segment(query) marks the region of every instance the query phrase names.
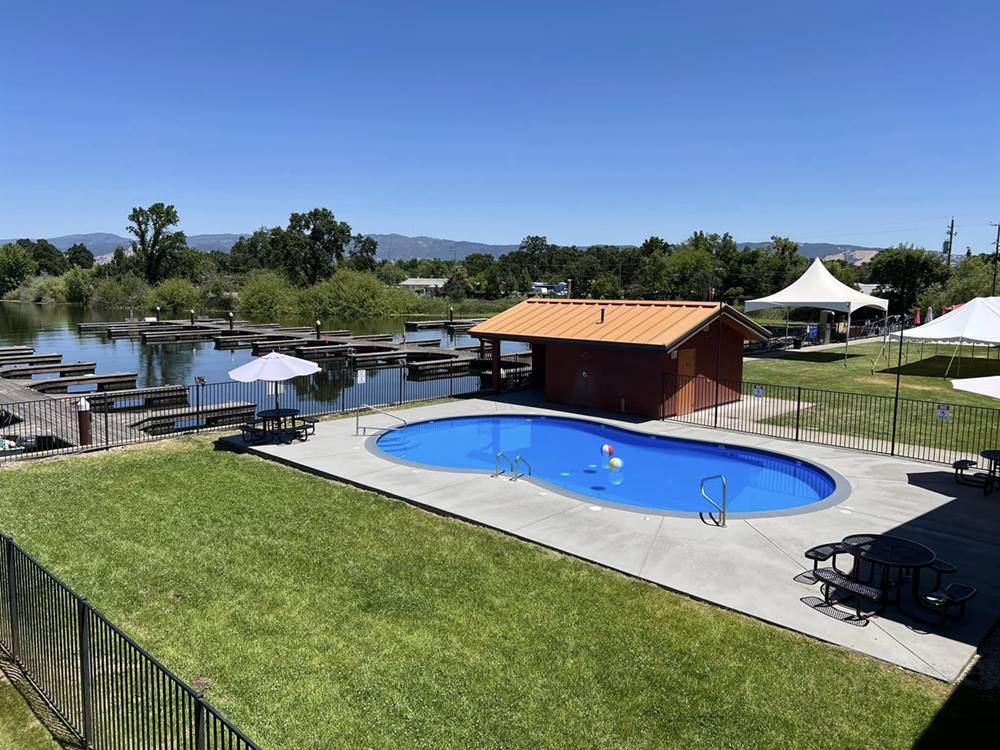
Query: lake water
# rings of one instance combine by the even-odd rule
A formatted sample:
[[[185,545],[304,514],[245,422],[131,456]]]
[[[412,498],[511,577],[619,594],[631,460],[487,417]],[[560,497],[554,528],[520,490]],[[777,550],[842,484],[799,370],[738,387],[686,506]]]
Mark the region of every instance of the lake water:
[[[126,316],[125,311],[85,309],[66,305],[42,305],[0,302],[0,346],[34,346],[36,353],[62,353],[64,362],[84,361],[97,363],[97,373],[138,372],[138,387],[174,384],[192,384],[196,376],[204,377],[210,383],[229,381],[228,371],[253,359],[249,349],[215,350],[213,341],[146,345],[137,339],[109,339],[102,333],[77,333],[76,323],[94,321],[123,321]],[[396,342],[403,339],[405,317],[352,320],[323,320],[323,328],[327,330],[345,329],[357,334],[392,333]],[[406,331],[407,341],[432,339],[441,340],[444,346],[472,343],[476,340],[463,334],[451,338],[444,330]],[[287,325],[310,325],[311,321],[285,320]]]

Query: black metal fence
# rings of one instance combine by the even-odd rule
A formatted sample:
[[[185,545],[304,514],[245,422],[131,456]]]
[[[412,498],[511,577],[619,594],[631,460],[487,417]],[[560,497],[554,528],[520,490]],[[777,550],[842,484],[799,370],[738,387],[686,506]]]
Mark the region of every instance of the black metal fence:
[[[59,454],[139,443],[181,434],[236,427],[250,419],[257,410],[279,405],[298,409],[303,417],[349,413],[368,406],[391,406],[439,398],[472,395],[492,390],[492,373],[475,374],[466,367],[444,366],[436,371],[415,373],[406,366],[366,369],[330,369],[277,386],[263,382],[246,383],[236,382],[167,386],[120,391],[93,391],[0,405],[0,463]],[[500,387],[506,390],[526,384],[531,364],[516,355],[504,355]]]
[[[222,716],[199,692],[191,688],[48,570],[8,536],[0,534],[0,645],[19,667],[25,677],[71,731],[86,745],[95,749],[170,748],[174,750],[259,750],[258,746]]]
[[[722,381],[718,384],[704,377],[669,376],[665,382],[665,418],[702,426],[716,427],[775,438],[800,441],[941,463],[951,463],[960,459],[978,460],[979,451],[1000,447],[1000,409],[866,394],[743,381]]]

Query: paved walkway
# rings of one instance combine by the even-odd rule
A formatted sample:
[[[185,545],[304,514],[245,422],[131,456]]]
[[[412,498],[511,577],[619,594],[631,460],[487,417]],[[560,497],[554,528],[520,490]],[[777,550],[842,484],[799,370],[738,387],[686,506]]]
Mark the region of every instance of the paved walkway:
[[[603,417],[606,422],[646,432],[769,449],[825,464],[845,476],[853,490],[843,503],[818,511],[785,516],[731,519],[726,529],[707,525],[692,517],[654,515],[590,504],[523,480],[514,482],[478,474],[420,468],[389,462],[367,450],[365,438],[355,436],[353,418],[319,423],[316,434],[306,443],[246,448],[238,438],[228,438],[232,447],[509,533],[728,608],[944,680],[955,680],[1000,613],[1000,498],[954,484],[947,467],[668,422],[623,422]],[[927,631],[892,608],[865,627],[840,621],[820,605],[819,587],[796,581],[808,567],[801,553],[810,546],[862,532],[895,533],[929,545],[939,556],[960,566],[960,578],[980,588],[965,620]],[[529,393],[499,400],[475,399],[406,409],[407,420],[485,413],[565,413],[533,403]],[[389,426],[392,420],[375,414],[364,418],[365,423]]]

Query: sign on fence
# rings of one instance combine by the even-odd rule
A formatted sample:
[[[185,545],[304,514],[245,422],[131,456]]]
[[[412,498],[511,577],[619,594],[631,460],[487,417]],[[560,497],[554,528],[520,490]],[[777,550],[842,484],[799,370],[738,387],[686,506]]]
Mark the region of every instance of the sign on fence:
[[[951,416],[951,406],[947,404],[937,404],[937,419],[941,421],[946,421],[950,420]]]
[[[764,391],[763,385],[755,384],[753,387],[753,396],[757,398],[763,397]]]
[[[360,369],[356,371],[356,384],[360,385],[366,383],[367,379],[367,374],[365,369]]]

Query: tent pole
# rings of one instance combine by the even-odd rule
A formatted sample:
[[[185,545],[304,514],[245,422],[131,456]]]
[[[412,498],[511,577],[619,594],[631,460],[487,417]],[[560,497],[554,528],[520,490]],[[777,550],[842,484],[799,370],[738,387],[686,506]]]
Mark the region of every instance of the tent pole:
[[[959,342],[953,351],[952,356],[949,362],[949,364],[943,377],[948,377],[949,372],[953,362],[954,362],[956,352],[961,344],[961,338]]]
[[[785,330],[786,348],[787,346],[787,340],[789,333],[789,318],[790,308],[786,306],[785,311],[786,309],[786,319]]]
[[[845,331],[845,339],[844,362],[844,366],[847,367],[848,349],[850,332],[851,320],[852,313],[850,307],[848,309],[847,321],[847,325]]]

